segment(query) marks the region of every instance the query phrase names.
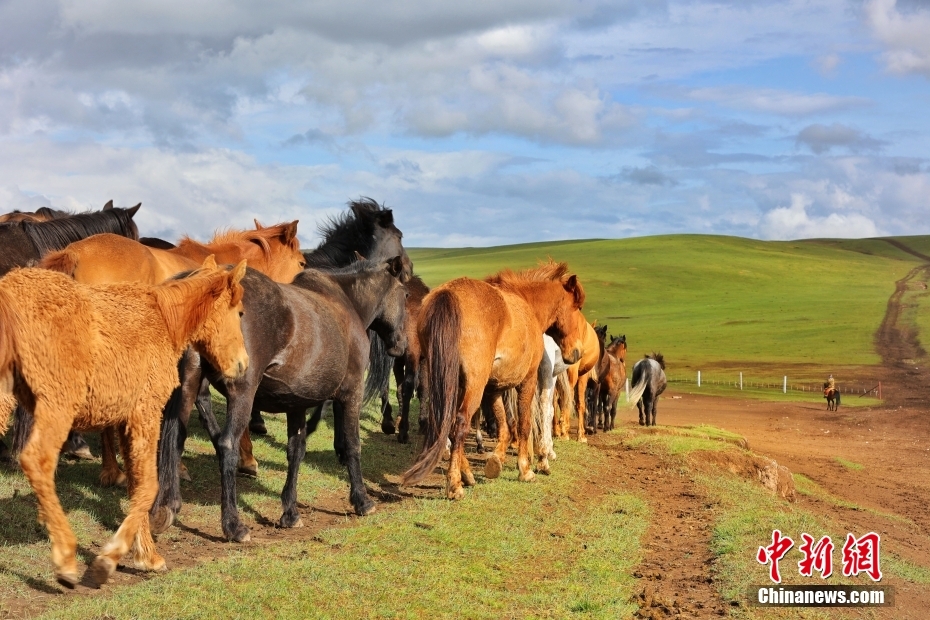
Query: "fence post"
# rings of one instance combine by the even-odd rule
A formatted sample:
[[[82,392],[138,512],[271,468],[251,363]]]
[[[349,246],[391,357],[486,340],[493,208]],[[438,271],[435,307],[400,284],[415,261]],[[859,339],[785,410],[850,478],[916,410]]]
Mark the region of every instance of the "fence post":
[[[784,376],[783,381],[783,393],[786,393],[787,391],[787,376]]]
[[[701,385],[701,371],[697,371],[697,387],[700,387]]]
[[[743,389],[743,374],[741,371],[739,374],[739,387],[742,392]]]

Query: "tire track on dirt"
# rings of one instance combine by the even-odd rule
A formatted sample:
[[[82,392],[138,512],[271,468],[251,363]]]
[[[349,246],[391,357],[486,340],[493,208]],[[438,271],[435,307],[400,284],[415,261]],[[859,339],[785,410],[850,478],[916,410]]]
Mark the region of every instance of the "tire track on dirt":
[[[928,263],[913,268],[902,278],[895,282],[895,290],[888,301],[886,312],[882,322],[875,336],[875,347],[881,358],[886,371],[884,380],[888,385],[886,404],[892,406],[904,405],[925,407],[927,400],[927,386],[930,381],[930,372],[914,366],[913,361],[927,356],[921,344],[916,326],[907,324],[902,314],[905,307],[901,300],[910,288],[911,282],[921,274],[930,275],[930,256],[913,249],[897,239],[882,239],[894,247]]]
[[[613,462],[610,469],[626,489],[647,499],[651,513],[651,522],[642,542],[644,559],[632,575],[640,581],[634,601],[638,604],[637,618],[713,618],[727,615],[730,604],[721,598],[713,577],[714,555],[710,550],[715,504],[700,488],[689,473],[670,457],[653,453],[644,448],[634,448],[623,444],[624,435],[600,433],[589,437],[589,446],[607,452]]]

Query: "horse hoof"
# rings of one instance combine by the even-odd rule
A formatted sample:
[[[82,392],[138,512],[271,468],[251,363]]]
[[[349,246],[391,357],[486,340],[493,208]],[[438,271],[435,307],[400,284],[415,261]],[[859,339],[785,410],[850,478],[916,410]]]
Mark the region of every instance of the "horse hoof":
[[[267,428],[263,421],[253,421],[249,423],[249,430],[251,434],[264,436],[268,434]]]
[[[359,507],[356,507],[356,514],[359,516],[367,516],[373,514],[377,509],[377,505],[373,502],[369,500],[365,503]]]
[[[384,435],[392,435],[396,433],[396,429],[393,423],[384,421],[381,425],[381,429]]]
[[[136,558],[133,562],[134,568],[147,571],[156,572],[167,572],[167,566],[165,560],[159,555],[155,554],[152,558],[148,559]]]
[[[70,450],[65,452],[65,456],[68,457],[80,460],[94,460],[95,458],[90,449],[86,444],[76,449]]]
[[[179,463],[178,474],[180,479],[189,482],[193,482],[188,469],[183,462]]]
[[[476,481],[474,475],[470,472],[464,472],[462,475],[462,481],[465,486],[476,486]]]
[[[500,476],[502,469],[502,464],[497,454],[493,454],[485,461],[485,477],[488,479],[495,479]]]
[[[116,563],[110,558],[103,556],[98,556],[90,566],[85,574],[85,580],[91,587],[98,588],[107,582],[111,574],[115,571]]]
[[[448,499],[453,500],[459,500],[463,499],[465,495],[464,489],[460,484],[458,486],[452,489],[448,493]]]
[[[159,506],[154,513],[149,515],[149,519],[150,529],[153,534],[160,534],[166,531],[173,523],[175,516],[175,512],[166,506]]]
[[[553,461],[557,459],[557,456],[555,452],[553,451],[549,451],[547,458],[550,460],[554,460]]]
[[[409,443],[409,436],[407,432],[401,431],[398,435],[398,443],[402,444],[406,444]]]
[[[587,437],[581,437],[578,439],[579,443],[587,443],[588,441]]]
[[[254,466],[250,465],[238,465],[237,471],[244,476],[252,478],[257,478],[257,465]]]
[[[292,517],[287,517],[287,515],[282,515],[278,523],[278,527],[287,529],[292,528],[300,528],[305,527],[301,517],[298,514],[296,520]]]
[[[536,476],[533,471],[529,471],[525,474],[521,473],[519,476],[519,480],[522,482],[530,482],[534,480]]]
[[[110,487],[115,486],[124,487],[128,486],[128,479],[124,472],[117,469],[115,473],[111,471],[101,471],[100,478],[100,484],[104,487]]]
[[[550,467],[547,465],[543,466],[539,466],[537,469],[537,473],[543,475],[548,476],[551,474]]]
[[[226,533],[227,541],[232,542],[243,543],[250,542],[251,538],[249,528],[244,525],[240,524],[236,530],[231,534]]]
[[[61,585],[69,589],[73,589],[79,581],[78,575],[76,571],[60,572],[56,571],[56,581]]]

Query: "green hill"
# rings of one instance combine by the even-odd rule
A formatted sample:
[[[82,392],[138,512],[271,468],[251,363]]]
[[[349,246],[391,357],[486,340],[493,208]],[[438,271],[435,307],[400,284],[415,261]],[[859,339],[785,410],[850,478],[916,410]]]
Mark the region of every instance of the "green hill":
[[[634,356],[653,350],[661,351],[680,368],[739,368],[742,364],[815,366],[835,368],[878,364],[880,360],[872,341],[897,282],[922,261],[881,239],[771,242],[724,236],[674,235],[612,240],[567,241],[484,248],[448,249],[409,249],[416,271],[431,287],[458,276],[483,277],[504,267],[525,268],[549,257],[568,263],[587,289],[586,317],[608,323],[611,334],[626,333]],[[917,251],[930,252],[930,237],[903,237],[897,239]]]

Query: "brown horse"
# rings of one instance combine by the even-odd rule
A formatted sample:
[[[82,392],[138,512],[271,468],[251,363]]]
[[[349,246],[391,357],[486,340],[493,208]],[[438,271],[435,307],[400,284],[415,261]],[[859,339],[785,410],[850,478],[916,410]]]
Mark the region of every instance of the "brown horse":
[[[589,381],[596,381],[595,367],[600,359],[603,344],[599,339],[593,327],[587,323],[581,347],[581,358],[567,369],[568,382],[573,391],[575,406],[578,417],[578,427],[576,437],[579,442],[586,442],[585,433],[586,407],[586,391]],[[560,422],[555,425],[554,432],[555,436],[565,439],[569,439],[571,408],[563,408]]]
[[[615,425],[616,409],[620,391],[626,383],[625,357],[627,348],[625,334],[611,340],[610,344],[605,347],[604,353],[598,367],[598,379],[596,385],[592,386],[592,397],[588,407],[592,410],[592,419],[591,426],[595,433],[599,422],[605,432],[613,429]]]
[[[52,209],[48,207],[42,207],[33,212],[24,212],[16,210],[6,214],[0,215],[0,223],[29,221],[32,222],[42,222],[69,216],[74,215],[70,212]],[[114,208],[111,200],[104,207],[105,210]]]
[[[13,395],[33,415],[33,429],[19,459],[39,502],[39,519],[49,530],[56,577],[60,584],[72,588],[78,581],[75,538],[55,492],[54,476],[60,449],[70,429],[88,430],[120,425],[125,428],[124,452],[129,473],[130,506],[126,518],[87,571],[87,579],[96,586],[105,583],[132,544],[136,566],[149,570],[163,570],[166,564],[156,551],[149,527],[148,513],[158,490],[156,459],[162,408],[178,381],[177,363],[186,348],[192,345],[231,377],[243,375],[249,363],[240,326],[242,290],[239,281],[246,271],[244,262],[228,273],[209,258],[200,270],[188,277],[153,287],[134,283],[84,286],[61,274],[41,269],[17,269],[0,280],[0,392]],[[0,431],[6,427],[7,415],[0,419]]]
[[[451,461],[447,476],[447,495],[451,500],[464,497],[463,483],[472,486],[475,480],[464,454],[464,438],[483,399],[489,400],[498,421],[498,445],[485,466],[485,476],[492,478],[499,476],[510,441],[502,394],[510,388],[516,388],[518,397],[517,433],[519,477],[521,481],[532,481],[528,444],[531,426],[531,407],[536,391],[538,367],[543,355],[543,334],[547,333],[557,342],[567,363],[574,363],[580,356],[580,340],[569,335],[579,333],[576,324],[586,295],[575,275],[568,275],[565,263],[551,263],[517,273],[506,270],[483,281],[460,277],[435,289],[424,299],[418,330],[427,376],[427,436],[421,456],[403,476],[403,484],[414,484],[432,472],[446,446],[446,439],[451,437]],[[538,454],[540,472],[548,473],[548,455]]]
[[[184,236],[175,248],[167,250],[151,247],[114,235],[96,235],[70,245],[62,251],[47,255],[40,266],[72,275],[77,281],[87,284],[135,281],[152,284],[159,283],[178,273],[196,268],[208,255],[214,255],[218,264],[233,264],[246,259],[250,266],[264,273],[276,282],[289,283],[304,268],[305,262],[296,237],[297,221],[268,227],[262,227],[256,222],[257,230],[229,231],[219,233],[206,245]]]
[[[151,284],[157,284],[180,272],[197,268],[208,255],[214,255],[220,264],[233,264],[246,259],[249,265],[278,282],[289,283],[304,268],[305,260],[296,237],[297,221],[263,228],[256,220],[256,231],[228,231],[217,234],[208,244],[202,244],[185,236],[174,249],[166,250],[146,246],[138,242],[110,234],[96,235],[70,245],[63,250],[48,255],[40,262],[41,267],[71,275],[76,281],[86,284],[96,284],[133,281]],[[102,436],[102,465],[100,480],[104,486],[125,484],[126,478],[116,462],[116,441],[112,431],[107,429]]]

